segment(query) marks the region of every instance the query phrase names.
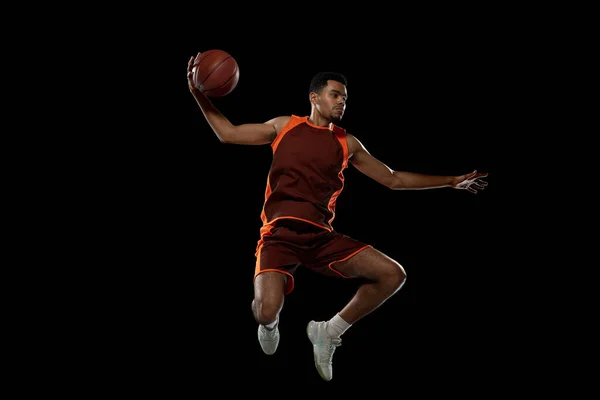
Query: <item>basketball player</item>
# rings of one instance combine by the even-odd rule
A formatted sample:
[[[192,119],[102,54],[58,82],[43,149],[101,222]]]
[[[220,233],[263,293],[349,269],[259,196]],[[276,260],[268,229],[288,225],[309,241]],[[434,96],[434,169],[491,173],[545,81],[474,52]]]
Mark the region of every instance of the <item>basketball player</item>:
[[[345,111],[347,96],[347,80],[342,74],[331,72],[320,73],[313,77],[309,87],[310,116],[280,116],[263,123],[233,125],[194,84],[192,71],[194,56],[188,62],[187,74],[189,89],[212,130],[222,143],[253,145],[270,145],[274,154],[267,179],[264,205],[261,213],[262,225],[256,252],[256,262],[254,276],[254,297],[251,306],[254,317],[258,324],[258,340],[264,353],[271,355],[275,353],[280,339],[278,324],[285,296],[294,289],[294,273],[297,268],[307,268],[322,274],[344,278],[360,278],[364,281],[348,304],[327,321],[309,321],[306,334],[313,345],[315,365],[320,376],[327,381],[332,380],[332,357],[337,346],[341,345],[341,337],[351,326],[381,305],[401,288],[406,280],[406,272],[400,264],[371,246],[337,232],[332,226],[335,213],[336,200],[344,187],[343,171],[350,164],[365,175],[394,190],[407,189],[454,188],[476,193],[487,186],[486,173],[473,172],[458,176],[436,176],[393,170],[372,156],[356,137],[346,132],[339,124]]]

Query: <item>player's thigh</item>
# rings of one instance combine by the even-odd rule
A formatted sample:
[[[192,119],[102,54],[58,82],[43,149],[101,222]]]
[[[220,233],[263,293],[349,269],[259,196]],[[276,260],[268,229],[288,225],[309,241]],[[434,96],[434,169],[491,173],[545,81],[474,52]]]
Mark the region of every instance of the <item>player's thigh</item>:
[[[406,275],[404,268],[398,262],[375,248],[369,247],[359,252],[347,260],[335,265],[334,268],[343,274],[350,277],[358,277],[373,280],[378,280],[387,278],[404,279]]]

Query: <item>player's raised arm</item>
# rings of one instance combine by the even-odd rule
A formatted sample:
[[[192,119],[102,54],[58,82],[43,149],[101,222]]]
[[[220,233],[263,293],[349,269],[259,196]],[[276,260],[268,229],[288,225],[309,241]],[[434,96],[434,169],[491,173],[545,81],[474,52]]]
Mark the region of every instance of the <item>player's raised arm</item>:
[[[284,116],[275,118],[263,123],[255,123],[236,125],[232,124],[213,104],[208,97],[197,88],[193,82],[193,72],[192,72],[194,57],[191,57],[188,63],[187,72],[188,86],[197,103],[210,126],[219,140],[223,143],[254,145],[258,145],[271,143],[276,137],[279,132],[289,120],[290,116]]]
[[[401,171],[395,171],[371,155],[358,139],[352,135],[348,135],[348,142],[349,152],[351,156],[350,163],[365,175],[384,185],[394,190],[409,189],[429,189],[447,187],[451,187],[457,189],[463,189],[476,194],[478,190],[482,190],[489,184],[481,179],[487,176],[487,173],[478,173],[476,170],[467,174],[456,176],[431,175]]]

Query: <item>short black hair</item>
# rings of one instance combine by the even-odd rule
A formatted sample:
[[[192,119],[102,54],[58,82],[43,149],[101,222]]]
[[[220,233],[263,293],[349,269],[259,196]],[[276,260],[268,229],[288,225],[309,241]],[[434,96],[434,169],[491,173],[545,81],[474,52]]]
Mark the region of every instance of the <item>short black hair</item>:
[[[321,92],[323,88],[327,86],[327,81],[332,80],[340,83],[347,87],[347,81],[346,77],[342,74],[337,72],[318,72],[312,79],[310,83],[309,89],[309,93],[313,92],[317,93]]]

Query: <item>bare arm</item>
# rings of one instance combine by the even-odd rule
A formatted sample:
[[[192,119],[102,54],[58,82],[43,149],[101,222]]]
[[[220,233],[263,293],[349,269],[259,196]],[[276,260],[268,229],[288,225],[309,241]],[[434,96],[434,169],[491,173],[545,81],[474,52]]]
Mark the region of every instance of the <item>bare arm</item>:
[[[487,186],[487,182],[480,179],[487,176],[487,173],[478,173],[474,171],[468,174],[456,176],[449,176],[431,175],[401,171],[395,171],[371,155],[359,140],[355,137],[351,135],[347,135],[348,144],[350,156],[350,163],[362,173],[387,187],[394,190],[421,189],[429,189],[446,187],[450,187],[458,189],[465,189],[473,193],[483,189]]]
[[[199,90],[193,83],[193,70],[194,56],[188,61],[187,76],[189,89],[196,101],[208,123],[219,140],[223,143],[254,145],[258,145],[271,143],[276,137],[283,127],[290,120],[289,116],[278,117],[270,120],[264,123],[257,123],[234,125],[215,107],[208,97]],[[196,59],[200,54],[199,52]]]

